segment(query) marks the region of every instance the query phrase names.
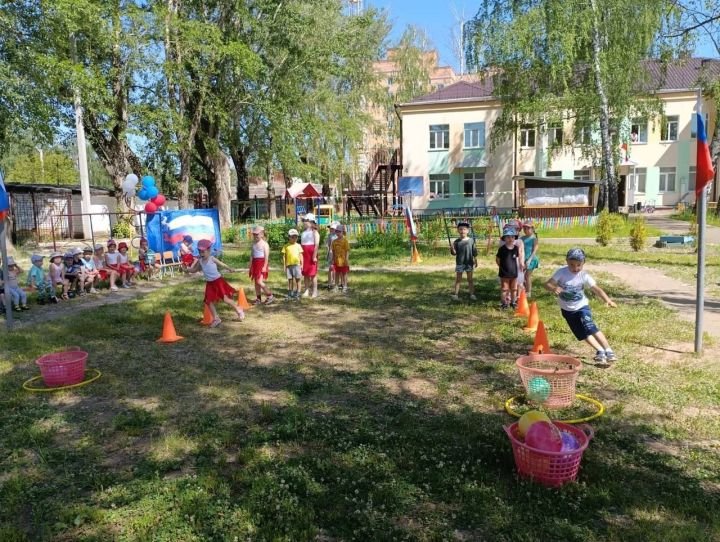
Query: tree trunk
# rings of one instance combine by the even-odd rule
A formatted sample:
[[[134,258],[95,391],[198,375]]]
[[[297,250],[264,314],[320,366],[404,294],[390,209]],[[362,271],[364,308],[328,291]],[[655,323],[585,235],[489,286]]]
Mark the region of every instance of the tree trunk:
[[[217,206],[221,228],[227,228],[232,225],[230,204],[231,198],[231,174],[228,156],[223,152],[219,150],[208,157],[214,174],[214,182],[213,190],[208,189],[209,202],[211,206]]]
[[[179,209],[187,209],[189,206],[189,186],[191,169],[190,164],[190,153],[186,150],[180,151],[180,176],[178,186],[178,203]]]
[[[601,51],[601,45],[599,23],[597,13],[596,0],[589,0],[593,14],[592,47],[593,67],[596,91],[600,100],[600,123],[602,154],[603,180],[597,207],[599,211],[606,207],[606,201],[610,212],[618,212],[618,200],[616,174],[609,127],[610,114],[607,97],[601,75],[600,57]]]
[[[245,201],[249,200],[249,177],[247,169],[247,155],[244,149],[239,146],[234,146],[230,148],[230,152],[237,175],[237,183],[236,198],[240,201]]]
[[[277,216],[275,201],[276,196],[274,184],[273,179],[271,175],[271,169],[268,164],[266,171],[267,179],[267,200],[269,216],[270,220],[275,220]]]

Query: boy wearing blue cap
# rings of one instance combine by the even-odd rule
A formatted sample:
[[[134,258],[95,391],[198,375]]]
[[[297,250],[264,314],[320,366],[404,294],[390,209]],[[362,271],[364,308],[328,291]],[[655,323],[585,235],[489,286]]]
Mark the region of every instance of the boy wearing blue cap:
[[[588,273],[583,268],[585,261],[585,252],[579,248],[572,248],[566,255],[567,266],[561,268],[555,272],[545,285],[546,289],[557,296],[561,308],[561,312],[573,333],[578,340],[583,340],[597,350],[593,360],[601,366],[617,360],[617,356],[610,346],[605,336],[597,327],[593,319],[588,299],[585,295],[584,291],[586,287],[590,289],[610,307],[616,307],[616,305]]]

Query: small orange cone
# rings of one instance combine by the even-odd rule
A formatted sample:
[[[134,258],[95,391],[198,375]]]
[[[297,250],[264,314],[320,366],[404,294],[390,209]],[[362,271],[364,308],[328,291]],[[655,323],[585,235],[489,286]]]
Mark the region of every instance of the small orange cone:
[[[533,302],[530,306],[530,311],[528,321],[526,327],[524,327],[524,331],[531,332],[536,332],[538,327],[539,315],[536,302]]]
[[[239,287],[241,288],[238,288],[238,306],[244,310],[248,310],[252,308],[253,307],[247,300],[243,287]]]
[[[552,353],[551,349],[550,349],[547,335],[544,323],[540,320],[538,323],[533,349],[530,352],[530,354],[548,354]]]
[[[411,263],[415,264],[423,262],[422,261],[422,259],[416,246],[416,244],[413,240],[412,247],[412,254]]]
[[[177,335],[171,315],[168,310],[165,314],[164,319],[162,336],[156,342],[169,343],[176,342],[184,338],[178,335]]]
[[[530,311],[526,295],[524,288],[520,293],[518,300],[518,307],[514,315],[516,317],[527,317],[530,315]]]
[[[208,304],[204,304],[204,313],[203,318],[199,322],[203,325],[208,325],[212,323],[214,319],[211,312],[210,312]]]

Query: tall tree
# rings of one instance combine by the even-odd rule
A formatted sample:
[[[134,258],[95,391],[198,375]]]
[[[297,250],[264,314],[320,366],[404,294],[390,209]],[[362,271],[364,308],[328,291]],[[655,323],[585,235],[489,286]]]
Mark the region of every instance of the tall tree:
[[[600,136],[599,154],[603,180],[597,208],[618,211],[616,162],[617,148],[612,142],[619,120],[638,113],[638,109],[659,112],[659,102],[652,99],[653,93],[642,63],[652,53],[666,16],[674,10],[673,0],[574,0],[485,0],[468,29],[468,55],[478,69],[491,71],[496,91],[504,107],[492,130],[491,144],[497,145],[515,134],[519,125],[531,123],[544,127],[552,117],[573,118],[577,132],[587,126],[599,126]],[[628,21],[632,21],[632,35],[628,34]]]

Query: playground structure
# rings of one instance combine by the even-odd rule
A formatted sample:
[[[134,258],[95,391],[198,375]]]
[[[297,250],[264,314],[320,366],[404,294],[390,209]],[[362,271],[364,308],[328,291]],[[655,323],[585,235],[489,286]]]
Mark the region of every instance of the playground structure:
[[[295,183],[287,188],[284,197],[286,201],[286,217],[294,219],[295,224],[299,224],[302,220],[303,216],[308,213],[319,214],[318,210],[324,200],[322,193],[322,185],[310,183]]]

